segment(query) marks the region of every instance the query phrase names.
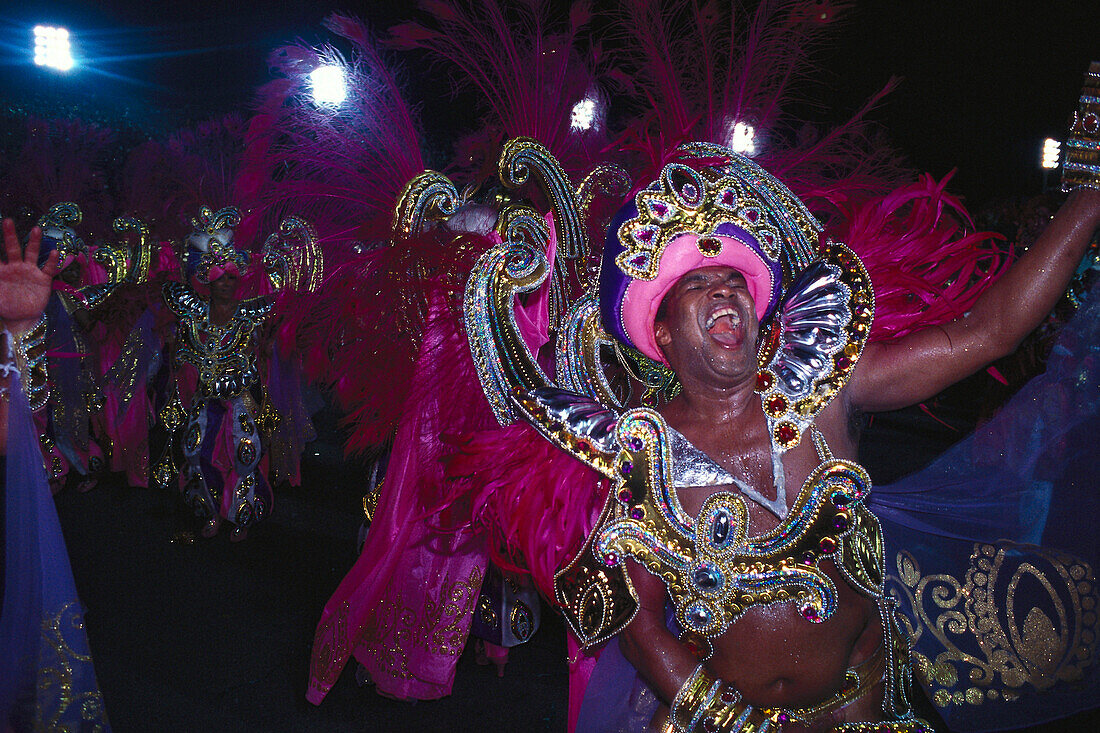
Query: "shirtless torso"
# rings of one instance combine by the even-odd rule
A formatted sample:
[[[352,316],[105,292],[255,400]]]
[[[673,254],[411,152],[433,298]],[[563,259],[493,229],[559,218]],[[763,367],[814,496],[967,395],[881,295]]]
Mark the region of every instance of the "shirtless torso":
[[[843,685],[846,671],[870,659],[882,644],[882,627],[875,602],[857,592],[844,582],[831,559],[820,564],[837,588],[838,609],[822,623],[808,624],[792,602],[750,608],[714,641],[714,654],[708,664],[712,672],[738,689],[749,703],[759,707],[806,708],[827,699]],[[674,406],[666,412],[665,418],[695,446],[732,475],[744,481],[769,500],[775,498],[770,439],[762,410],[748,409],[743,425],[702,426],[677,414]],[[843,399],[838,399],[819,416],[816,424],[835,456],[854,460],[856,445]],[[808,476],[821,463],[811,441],[807,440],[783,455],[787,505],[790,509]],[[882,719],[880,682],[863,697],[832,715],[818,719],[812,729],[826,730],[841,721],[870,721]],[[737,490],[732,484],[709,487],[680,488],[678,494],[685,510],[695,516],[708,496],[720,491]],[[759,535],[777,526],[780,517],[750,499],[748,503],[750,535]],[[788,724],[784,730],[800,729]]]

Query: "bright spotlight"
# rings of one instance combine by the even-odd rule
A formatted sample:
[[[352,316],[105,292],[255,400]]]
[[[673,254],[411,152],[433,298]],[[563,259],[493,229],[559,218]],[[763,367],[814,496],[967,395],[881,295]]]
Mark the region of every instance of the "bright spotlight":
[[[738,153],[750,157],[756,153],[755,130],[752,125],[742,122],[738,122],[734,124],[733,132],[729,141],[729,147]]]
[[[64,71],[71,69],[74,64],[69,36],[69,32],[64,28],[48,26],[35,26],[33,30],[34,38],[34,63],[39,66],[46,66],[57,70]]]
[[[1060,149],[1061,143],[1053,139],[1047,138],[1044,142],[1041,161],[1041,167],[1045,169],[1055,169],[1059,167]]]
[[[346,99],[347,93],[344,70],[342,66],[336,65],[325,65],[314,69],[310,74],[310,78],[314,103],[320,106],[338,106]]]
[[[571,112],[571,129],[579,131],[584,131],[592,128],[596,118],[597,107],[596,101],[590,98],[585,98],[575,104]]]

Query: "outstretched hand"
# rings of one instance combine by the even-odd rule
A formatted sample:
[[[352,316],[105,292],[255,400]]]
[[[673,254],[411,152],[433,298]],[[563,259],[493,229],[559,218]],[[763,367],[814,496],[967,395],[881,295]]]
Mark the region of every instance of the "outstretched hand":
[[[58,251],[53,251],[41,269],[37,265],[42,235],[40,227],[32,227],[26,249],[23,251],[16,233],[14,223],[11,219],[5,219],[2,224],[3,234],[3,259],[0,263],[0,319],[7,330],[14,334],[19,334],[33,327],[46,306],[50,294],[52,281],[58,270]]]

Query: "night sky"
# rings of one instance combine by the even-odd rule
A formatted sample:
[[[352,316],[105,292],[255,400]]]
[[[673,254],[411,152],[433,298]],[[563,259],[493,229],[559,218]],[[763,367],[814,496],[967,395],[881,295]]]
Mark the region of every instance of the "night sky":
[[[856,3],[843,19],[834,45],[822,54],[823,72],[817,94],[829,104],[837,118],[856,109],[893,75],[904,77],[901,87],[873,114],[914,167],[941,176],[953,167],[960,168],[953,188],[976,206],[996,197],[1037,192],[1043,181],[1037,163],[1043,137],[1062,137],[1090,58],[1100,58],[1100,2],[1035,2],[944,0],[933,2],[878,0]],[[273,47],[299,38],[311,43],[327,38],[319,23],[328,12],[339,9],[363,17],[380,30],[408,16],[413,0],[373,0],[369,2],[261,3],[217,3],[206,0],[166,3],[149,0],[101,0],[95,3],[38,1],[0,4],[0,97],[9,107],[28,97],[96,106],[166,126],[234,110],[246,111],[253,89],[268,79],[264,58]],[[30,29],[35,23],[64,24],[73,32],[80,55],[93,60],[79,72],[62,77],[37,71],[22,54],[30,47]]]

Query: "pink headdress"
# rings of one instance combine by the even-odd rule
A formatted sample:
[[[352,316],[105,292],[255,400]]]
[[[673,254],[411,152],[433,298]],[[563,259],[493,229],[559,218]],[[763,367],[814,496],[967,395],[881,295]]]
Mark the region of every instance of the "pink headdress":
[[[820,226],[802,203],[784,185],[747,159],[714,145],[683,146],[682,160],[666,165],[658,179],[642,190],[616,216],[609,229],[600,276],[600,300],[605,330],[657,362],[665,360],[654,339],[654,320],[664,295],[684,274],[700,267],[725,264],[744,273],[761,322],[773,312],[786,285],[814,257]]]

